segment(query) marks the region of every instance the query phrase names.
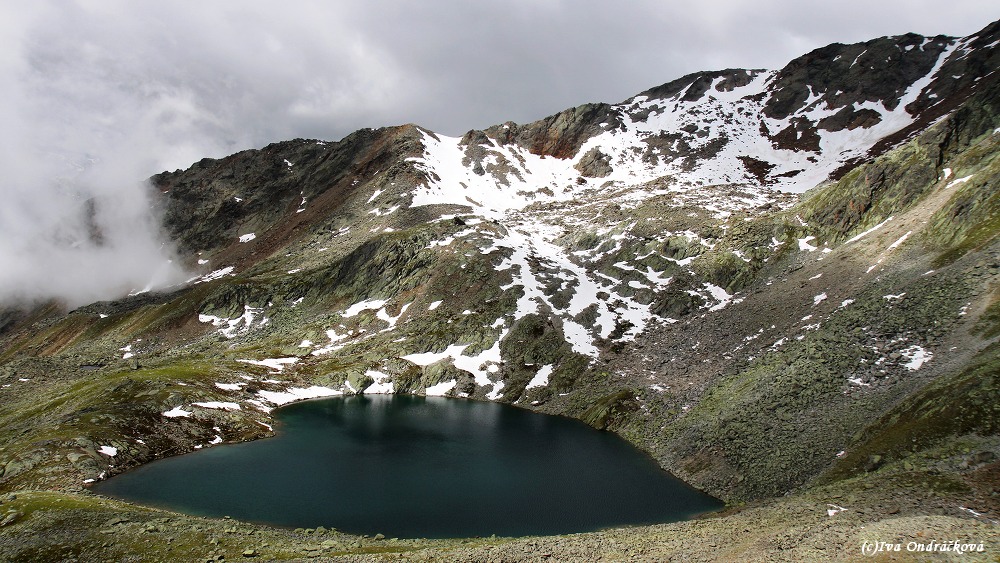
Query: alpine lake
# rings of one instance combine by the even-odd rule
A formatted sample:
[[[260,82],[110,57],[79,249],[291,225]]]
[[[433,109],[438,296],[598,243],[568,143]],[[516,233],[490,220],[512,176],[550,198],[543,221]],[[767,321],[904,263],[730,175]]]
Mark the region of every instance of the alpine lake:
[[[155,461],[96,484],[92,489],[100,494],[199,516],[228,517],[286,527],[328,527],[352,533],[411,538],[547,535],[590,531],[611,527],[678,521],[721,508],[722,503],[662,471],[653,460],[611,432],[598,431],[574,419],[540,414],[502,404],[456,399],[402,395],[364,395],[304,401],[275,409],[276,437],[208,448],[189,454]]]

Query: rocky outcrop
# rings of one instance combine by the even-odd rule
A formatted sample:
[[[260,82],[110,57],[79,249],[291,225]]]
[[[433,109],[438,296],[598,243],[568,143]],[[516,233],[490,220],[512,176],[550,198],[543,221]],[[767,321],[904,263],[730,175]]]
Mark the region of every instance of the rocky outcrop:
[[[763,111],[767,117],[778,119],[786,118],[812,105],[825,105],[830,108],[859,107],[868,102],[881,104],[889,110],[895,109],[910,86],[930,73],[940,57],[955,40],[944,36],[927,39],[915,34],[880,38],[863,43],[850,45],[835,44],[817,49],[792,61],[777,73]]]
[[[519,125],[510,122],[486,129],[485,133],[501,144],[516,144],[526,149],[533,154],[549,156],[565,159],[575,156],[584,142],[607,129],[617,127],[621,120],[613,107],[607,104],[585,104],[559,113],[529,124]]]
[[[612,167],[610,163],[610,157],[595,147],[583,155],[575,167],[580,172],[582,176],[592,178],[599,178],[608,176],[612,171]]]
[[[753,70],[739,69],[729,69],[721,71],[693,73],[640,93],[639,96],[644,96],[651,99],[678,99],[682,101],[696,101],[700,99],[706,94],[712,95],[711,86],[717,92],[729,92],[736,88],[748,85],[756,78],[766,71],[757,69]]]
[[[151,178],[149,182],[159,191],[165,229],[178,244],[178,250],[187,256],[199,252],[211,252],[229,247],[241,258],[239,250],[269,245],[264,251],[285,245],[306,225],[335,213],[358,188],[361,181],[368,183],[376,173],[391,170],[398,174],[414,173],[405,164],[405,158],[419,155],[422,148],[416,128],[410,125],[376,130],[362,129],[337,142],[298,140],[276,143],[259,150],[244,151],[222,159],[203,159],[187,170],[161,173]],[[268,240],[261,238],[248,247],[240,247],[238,240],[242,234],[276,231]]]

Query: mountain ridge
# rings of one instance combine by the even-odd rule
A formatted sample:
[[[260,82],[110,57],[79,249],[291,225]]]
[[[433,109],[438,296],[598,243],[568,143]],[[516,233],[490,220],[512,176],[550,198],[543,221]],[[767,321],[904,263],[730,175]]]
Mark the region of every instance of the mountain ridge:
[[[853,108],[854,104],[881,102],[889,112],[902,102],[903,89],[936,70],[934,63],[946,63],[949,69],[961,64],[988,68],[995,55],[987,60],[976,51],[948,62],[945,47],[950,44],[953,51],[963,49],[958,39],[941,36],[932,39],[910,34],[893,38],[883,38],[852,46],[831,46],[818,49],[793,61],[780,71],[756,71],[732,70],[692,74],[649,90],[620,104],[585,104],[522,126],[508,123],[466,133],[458,144],[465,147],[466,157],[475,162],[474,172],[484,172],[481,160],[490,154],[509,162],[517,159],[512,155],[500,154],[484,145],[494,142],[500,146],[516,145],[535,155],[563,158],[580,157],[577,153],[585,141],[594,138],[602,128],[621,129],[627,102],[633,103],[631,118],[657,111],[658,106],[635,104],[636,99],[658,93],[687,102],[697,102],[709,94],[734,86],[744,88],[751,83],[751,77],[769,74],[777,86],[760,109],[764,117],[786,119],[797,111],[827,103],[826,115],[817,119],[799,116],[784,123],[763,123],[762,140],[767,142],[764,152],[785,146],[803,167],[819,157],[815,154],[799,158],[799,152],[816,151],[820,131],[837,132],[870,129],[885,118],[872,108]],[[835,179],[860,162],[878,155],[961,102],[968,84],[957,94],[933,81],[927,81],[927,97],[919,97],[925,88],[920,88],[906,106],[921,109],[912,121],[882,132],[864,153],[836,159],[825,171]],[[895,81],[871,81],[864,72],[858,77],[847,74],[841,83],[825,80],[823,88],[839,88],[832,94],[824,90],[809,99],[809,87],[802,84],[799,69],[819,66],[826,69],[828,61],[859,50],[854,62],[871,50],[870,58],[879,52],[879,61],[883,67],[892,60],[892,54],[884,58],[885,50],[898,48],[901,60],[918,59]],[[662,133],[646,138],[644,152],[646,161],[656,161],[667,141],[683,147],[672,160],[692,160],[691,153],[696,157],[718,157],[719,145],[727,144],[726,137],[716,137],[713,143],[697,143],[697,136],[712,135],[690,123],[659,130],[672,132],[665,139]],[[730,163],[727,178],[717,178],[786,187],[803,169],[792,167],[782,172],[772,172],[776,166],[763,155],[745,150],[738,155],[739,163]],[[608,156],[595,147],[588,162],[576,164],[584,167],[580,177],[597,178],[608,176]],[[992,24],[979,33],[962,40],[970,46],[988,41],[998,32]],[[839,89],[856,81],[864,85],[878,84],[879,91],[872,92],[864,88],[851,94]],[[590,168],[603,161],[602,175],[596,176]],[[499,161],[493,168],[501,172],[511,166]],[[509,183],[508,175],[491,175],[500,182]],[[885,68],[869,68],[883,78]],[[153,178],[154,183],[162,181],[165,173]],[[694,136],[682,130],[693,126]],[[936,103],[929,103],[935,96],[942,99]],[[346,137],[344,142],[351,143],[354,135]],[[735,178],[742,168],[746,169],[741,177]],[[810,180],[823,181],[822,174]],[[984,75],[995,80],[994,72]]]

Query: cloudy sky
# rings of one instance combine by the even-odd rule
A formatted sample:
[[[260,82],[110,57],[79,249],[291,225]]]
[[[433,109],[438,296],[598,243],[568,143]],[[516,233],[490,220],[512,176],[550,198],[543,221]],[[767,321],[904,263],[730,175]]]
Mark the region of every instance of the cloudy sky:
[[[337,140],[355,129],[413,122],[450,136],[508,120],[527,122],[587,101],[615,102],[689,72],[731,67],[778,68],[793,57],[835,41],[846,43],[908,32],[962,36],[973,33],[1000,16],[995,0],[894,1],[702,0],[698,2],[562,0],[465,0],[213,1],[41,0],[29,3],[5,2],[0,9],[0,157],[4,172],[0,187],[0,305],[13,299],[60,295],[77,304],[145,287],[150,281],[175,281],[184,275],[166,262],[170,250],[159,242],[141,180],[160,170],[182,168],[205,156],[217,157],[295,136]]]

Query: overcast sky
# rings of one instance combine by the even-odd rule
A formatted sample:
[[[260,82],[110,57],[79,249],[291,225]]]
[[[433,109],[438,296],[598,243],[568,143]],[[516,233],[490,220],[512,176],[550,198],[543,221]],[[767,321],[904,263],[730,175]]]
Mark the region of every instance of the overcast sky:
[[[139,181],[158,171],[185,167],[204,156],[220,157],[236,151],[298,136],[336,140],[356,129],[412,122],[451,136],[505,121],[527,122],[587,101],[615,102],[690,72],[726,68],[779,68],[791,58],[832,42],[852,42],[908,32],[962,36],[973,33],[1000,16],[996,0],[900,1],[702,0],[698,2],[565,0],[501,1],[246,0],[218,1],[43,0],[5,3],[0,8],[0,109],[3,206],[0,212],[0,300],[78,290],[74,300],[84,301],[134,287],[166,258],[144,213],[148,206]],[[93,230],[79,214],[81,202],[94,197],[103,239],[99,246],[84,235]],[[37,279],[65,279],[52,290]]]

